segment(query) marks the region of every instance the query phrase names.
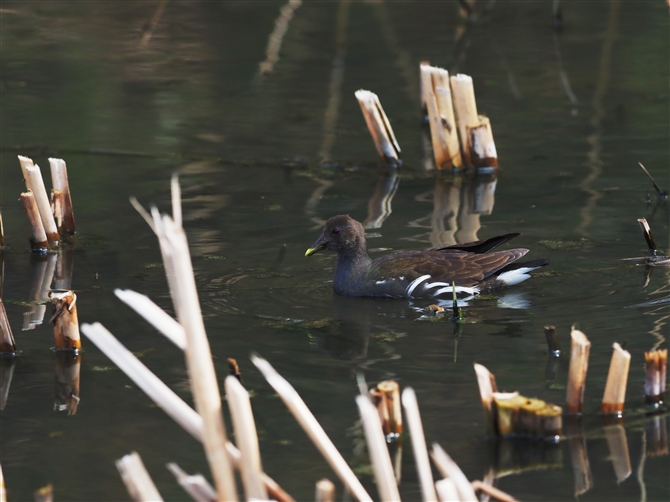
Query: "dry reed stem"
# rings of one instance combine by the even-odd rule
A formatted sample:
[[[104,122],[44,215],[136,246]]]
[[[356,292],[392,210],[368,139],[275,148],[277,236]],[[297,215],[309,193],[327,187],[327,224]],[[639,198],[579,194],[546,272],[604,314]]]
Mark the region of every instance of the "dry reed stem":
[[[25,172],[26,174],[25,182],[28,189],[33,192],[37,206],[44,228],[47,237],[47,241],[51,243],[58,243],[59,239],[58,230],[53,215],[51,211],[51,207],[39,166],[35,164],[31,166],[26,166]]]
[[[397,382],[392,380],[381,381],[377,386],[377,389],[381,394],[384,405],[388,411],[388,426],[389,432],[385,434],[391,434],[398,436],[402,434],[403,430],[402,410],[399,386]]]
[[[553,326],[545,326],[544,329],[546,339],[548,346],[549,353],[554,356],[558,356],[560,353],[560,345],[558,337],[556,333],[556,328]]]
[[[474,168],[493,168],[498,167],[498,163],[497,152],[491,129],[490,121],[487,117],[479,115],[478,120],[478,124],[475,126],[468,127],[469,139],[471,147],[471,160]]]
[[[642,231],[649,250],[650,252],[654,252],[658,249],[652,236],[649,224],[645,218],[637,219],[637,221]]]
[[[431,456],[438,470],[443,477],[452,479],[455,484],[461,501],[476,501],[477,499],[473,487],[459,467],[441,447],[439,444],[433,442]]]
[[[75,225],[71,195],[68,178],[66,164],[63,159],[49,158],[50,168],[51,173],[53,190],[61,193],[62,205],[62,218],[58,226],[59,233],[75,234]]]
[[[155,485],[145,467],[138,452],[133,452],[124,456],[116,462],[116,466],[120,474],[130,496],[136,502],[141,502],[150,501],[154,502],[163,500]]]
[[[61,231],[62,224],[63,218],[63,193],[57,190],[52,189],[50,199],[50,205],[51,209],[56,225],[60,234]]]
[[[381,501],[399,501],[400,497],[389,453],[381,426],[378,413],[367,396],[359,395],[355,397],[359,409],[366,438],[368,453],[371,459],[377,487]]]
[[[458,128],[462,154],[463,156],[463,164],[467,167],[473,167],[471,136],[468,129],[479,126],[479,117],[477,109],[472,78],[468,75],[458,74],[450,77],[453,105],[456,117],[456,123]]]
[[[391,165],[397,165],[399,161],[400,148],[395,137],[389,121],[381,105],[377,95],[367,90],[359,90],[354,93],[360,106],[370,133],[372,137],[379,156],[383,163]]]
[[[655,404],[663,401],[663,396],[665,392],[667,367],[667,361],[668,349],[663,349],[644,353],[645,361],[645,398],[646,402]]]
[[[53,494],[53,484],[49,484],[34,492],[34,496],[35,502],[53,502],[54,497]]]
[[[9,322],[4,304],[0,297],[0,354],[9,355],[15,355],[16,351],[16,346],[11,327]]]
[[[614,425],[604,427],[604,431],[607,442],[612,463],[617,479],[617,483],[619,484],[628,478],[632,472],[626,434],[622,425]]]
[[[334,502],[335,496],[335,486],[329,479],[323,478],[316,483],[315,498],[315,502]]]
[[[495,422],[495,414],[493,408],[493,393],[498,391],[494,375],[483,365],[475,363],[474,367],[476,374],[482,405],[484,410],[488,433],[494,434],[496,429]]]
[[[34,196],[33,192],[29,190],[23,194],[22,192],[20,196],[26,211],[32,229],[31,248],[34,250],[39,251],[48,249],[48,245],[46,233],[44,228]]]
[[[241,372],[238,364],[236,359],[232,358],[227,358],[227,361],[230,375],[235,377],[241,384],[242,382]]]
[[[148,297],[131,290],[127,290],[115,289],[114,292],[116,296],[134,310],[175,345],[182,350],[186,350],[186,335],[182,326]]]
[[[235,376],[227,376],[225,382],[226,395],[231,415],[237,445],[242,455],[240,469],[246,500],[267,500],[268,496],[261,479],[262,468],[256,427],[248,393]]]
[[[422,496],[424,501],[431,501],[437,499],[434,482],[431,470],[425,439],[424,432],[415,392],[413,389],[408,387],[403,390],[402,397],[402,403],[406,413],[409,430],[413,448],[414,456],[421,487]]]
[[[4,478],[1,465],[0,466],[0,502],[7,502],[5,485]]]
[[[217,496],[216,492],[206,479],[205,477],[200,474],[190,475],[184,471],[175,463],[168,463],[166,466],[175,477],[180,486],[197,502],[217,502]]]
[[[606,384],[601,407],[601,411],[605,414],[612,414],[621,415],[623,411],[631,356],[629,352],[622,349],[618,343],[614,343],[612,356]]]
[[[355,498],[361,501],[371,499],[356,476],[297,392],[290,383],[286,380],[264,359],[254,354],[251,358],[253,363],[261,372],[268,382],[276,391],[304,430],[345,485]]]
[[[168,216],[160,216],[157,210],[152,210],[154,222],[154,230],[157,234],[166,264],[171,263],[166,269],[174,272],[174,287],[171,291],[178,319],[185,331],[187,340],[186,359],[196,408],[203,420],[205,431],[203,442],[214,480],[218,496],[227,501],[237,500],[234,474],[226,452],[226,434],[223,419],[221,399],[208,340],[205,331],[186,236],[183,229]]]
[[[449,74],[447,70],[422,64],[420,68],[422,96],[425,101],[430,127],[432,144],[435,162],[435,166],[439,169],[446,168],[462,168],[462,160],[453,106]]]
[[[76,303],[77,297],[72,290],[60,292],[54,291],[48,294],[52,303],[52,310],[53,314],[49,322],[54,322],[54,330],[56,349],[58,351],[72,351],[76,353],[81,349],[81,344]]]
[[[449,477],[444,479],[439,480],[435,483],[435,487],[437,494],[439,502],[460,502],[460,498],[455,483]]]
[[[477,491],[481,491],[501,502],[517,502],[517,500],[511,495],[489,484],[483,482],[479,480],[476,480],[471,483],[474,490]]]
[[[27,178],[27,167],[35,165],[32,159],[30,158],[19,155],[18,158],[21,168],[24,180],[25,179]]]
[[[591,344],[585,334],[573,328],[571,332],[571,346],[569,370],[568,382],[566,396],[566,413],[571,414],[581,414],[582,411],[585,387],[585,380],[588,368],[588,361]]]

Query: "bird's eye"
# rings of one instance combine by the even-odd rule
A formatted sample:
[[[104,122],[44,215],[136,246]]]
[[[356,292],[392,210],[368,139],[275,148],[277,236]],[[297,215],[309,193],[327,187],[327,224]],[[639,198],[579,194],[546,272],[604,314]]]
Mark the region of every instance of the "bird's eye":
[[[336,235],[340,233],[340,229],[337,227],[336,227],[332,229],[332,234],[335,234]]]

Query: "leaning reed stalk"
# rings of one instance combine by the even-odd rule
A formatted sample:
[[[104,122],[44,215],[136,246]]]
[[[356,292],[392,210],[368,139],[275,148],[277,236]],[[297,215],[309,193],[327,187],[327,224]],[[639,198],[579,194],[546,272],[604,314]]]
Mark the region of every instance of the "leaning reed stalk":
[[[588,368],[588,361],[591,344],[585,334],[573,328],[571,332],[571,346],[569,372],[566,396],[566,414],[581,414],[583,405],[585,386],[585,380]]]
[[[448,478],[443,479],[439,480],[435,483],[435,488],[438,496],[437,500],[441,502],[460,502],[460,498],[456,486],[452,480]]]
[[[180,486],[197,502],[215,502],[217,499],[217,493],[202,474],[190,475],[184,471],[175,463],[168,463],[166,467],[175,477]]]
[[[136,502],[153,501],[161,501],[163,500],[155,485],[145,467],[138,452],[133,452],[124,456],[116,462],[116,466],[119,472],[131,498]]]
[[[64,159],[49,158],[50,168],[52,180],[53,192],[60,192],[62,205],[61,218],[58,228],[59,232],[71,234],[75,234],[75,224],[70,190],[66,165]]]
[[[444,450],[437,443],[433,443],[431,456],[438,470],[443,477],[452,479],[455,484],[461,501],[474,501],[478,500],[471,484],[467,478],[458,466]]]
[[[377,487],[381,501],[399,501],[400,497],[389,453],[377,411],[368,396],[358,395],[356,401],[359,409],[366,438],[367,448],[371,459]]]
[[[290,411],[333,469],[338,476],[355,498],[361,501],[366,500],[372,500],[358,479],[304,402],[292,385],[285,379],[264,359],[254,354],[251,359],[254,365],[259,369],[270,385],[274,388]]]
[[[186,335],[182,326],[148,297],[131,290],[127,290],[115,289],[114,292],[117,297],[141,316],[155,328],[165,336],[175,345],[182,350],[186,350]]]
[[[372,137],[379,156],[382,163],[394,166],[400,164],[400,148],[394,134],[389,121],[380,103],[378,96],[370,91],[364,90],[359,90],[354,93],[360,106],[370,133]]]
[[[479,480],[476,480],[471,483],[474,490],[476,491],[480,491],[493,498],[501,502],[518,502],[514,497],[490,484],[483,482]]]
[[[164,256],[171,264],[169,268],[173,270],[175,287],[172,292],[178,319],[185,331],[187,340],[186,359],[196,408],[203,420],[205,430],[204,445],[218,494],[221,499],[229,501],[237,500],[234,474],[226,452],[226,434],[223,419],[221,399],[208,340],[204,327],[186,236],[182,227],[176,225],[173,219],[167,215],[159,216],[156,211],[152,211],[154,218],[154,229],[158,237]]]
[[[424,432],[415,391],[410,387],[403,389],[402,396],[402,403],[404,407],[406,415],[418,474],[420,482],[423,500],[428,501],[436,500],[437,498],[425,440]]]
[[[4,304],[0,297],[0,354],[5,355],[10,355],[12,356],[16,354],[16,345],[6,311]]]
[[[51,206],[44,183],[39,166],[35,164],[31,166],[26,166],[25,172],[27,176],[25,180],[27,188],[33,192],[38,209],[46,234],[48,242],[53,243],[58,243],[59,239],[58,230],[51,210]]]
[[[267,500],[268,496],[261,479],[262,468],[258,440],[254,418],[248,393],[235,376],[227,376],[225,382],[226,395],[235,433],[235,440],[241,453],[241,476],[244,487],[245,495],[247,500]]]
[[[39,210],[36,203],[33,192],[28,189],[28,192],[22,193],[20,195],[22,201],[32,228],[31,249],[39,252],[46,251],[48,248],[47,238],[43,223],[39,214]]]
[[[603,397],[601,408],[602,413],[609,414],[621,415],[623,411],[631,356],[629,352],[622,349],[618,343],[614,343],[612,356],[607,380]]]

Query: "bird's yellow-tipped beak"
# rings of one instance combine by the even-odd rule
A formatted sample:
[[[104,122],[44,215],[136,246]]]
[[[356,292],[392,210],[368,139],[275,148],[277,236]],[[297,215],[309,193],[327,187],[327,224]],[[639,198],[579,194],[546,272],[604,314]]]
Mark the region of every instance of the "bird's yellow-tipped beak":
[[[305,253],[305,257],[311,256],[313,254],[319,251],[322,248],[317,246],[318,247],[314,247],[307,249],[307,251]]]

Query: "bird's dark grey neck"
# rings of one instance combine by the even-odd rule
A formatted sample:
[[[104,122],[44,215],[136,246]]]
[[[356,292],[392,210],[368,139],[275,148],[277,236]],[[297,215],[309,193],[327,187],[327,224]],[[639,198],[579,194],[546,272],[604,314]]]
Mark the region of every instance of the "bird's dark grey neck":
[[[336,293],[346,296],[361,296],[365,295],[362,282],[370,268],[372,262],[365,249],[359,249],[354,253],[338,253],[334,276],[333,287]]]

